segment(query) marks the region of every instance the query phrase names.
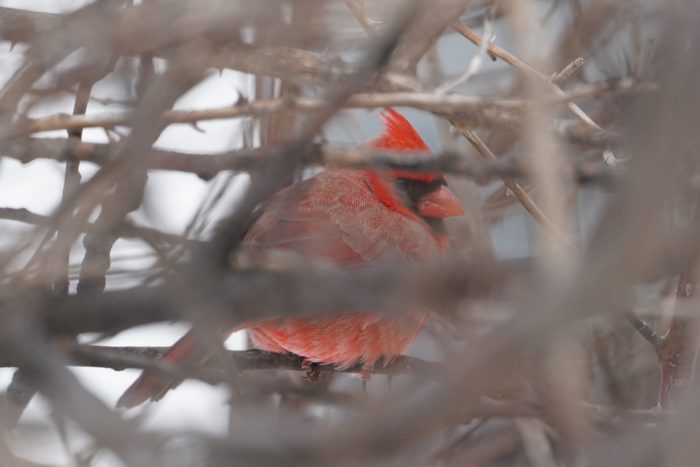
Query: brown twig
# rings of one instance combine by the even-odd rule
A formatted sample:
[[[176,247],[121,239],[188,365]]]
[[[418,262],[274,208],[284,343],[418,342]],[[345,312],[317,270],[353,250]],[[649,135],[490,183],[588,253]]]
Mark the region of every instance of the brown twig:
[[[625,318],[645,340],[649,342],[657,352],[661,346],[663,340],[652,327],[633,312],[625,313]]]
[[[72,243],[64,237],[63,232],[59,231],[56,236],[49,260],[51,291],[54,294],[64,295],[68,293],[69,285],[69,276],[70,254]],[[30,402],[36,392],[36,388],[28,383],[27,379],[23,374],[23,370],[18,369],[6,391],[5,404],[13,407],[6,407],[4,420],[9,424],[16,424],[19,418]],[[80,161],[67,154],[66,159],[63,190],[61,198],[64,203],[77,192],[81,179],[79,168]],[[92,84],[88,82],[80,82],[75,100],[73,114],[85,114],[92,88]],[[81,129],[67,132],[70,140],[80,142],[83,133]]]
[[[519,183],[509,178],[503,178],[503,182],[521,204],[524,208],[552,239],[560,246],[564,247],[568,250],[572,250],[573,246],[568,239],[562,234],[537,205]],[[478,136],[474,131],[465,126],[459,126],[458,129],[474,146],[483,157],[489,160],[498,160],[495,155]]]
[[[676,292],[676,306],[668,330],[658,341],[656,349],[661,367],[661,375],[659,385],[659,406],[666,408],[670,407],[684,395],[684,387],[689,384],[694,372],[694,361],[697,350],[697,334],[695,323],[693,319],[681,313],[681,308],[686,305],[694,295],[697,284],[697,261],[691,260],[688,266],[681,272]]]
[[[412,92],[395,92],[393,93],[368,93],[351,95],[342,105],[343,108],[380,108],[396,106],[410,107],[447,116],[457,116],[474,125],[498,126],[516,119],[527,105],[527,101],[515,99],[493,99],[461,95]],[[323,108],[325,101],[321,99],[316,99],[297,97],[248,102],[242,101],[231,106],[202,110],[180,111],[171,111],[163,113],[163,121],[168,124],[185,123],[189,124],[209,120],[255,117],[281,112],[315,112]],[[129,112],[72,116],[66,115],[57,115],[24,121],[17,129],[17,134],[27,134],[57,130],[72,130],[95,127],[109,128],[132,125],[133,114]],[[643,85],[633,80],[625,79],[616,81],[609,81],[584,87],[570,93],[552,97],[550,102],[565,102],[599,96],[607,92],[635,92],[649,89],[651,85]]]
[[[562,97],[567,94],[545,75],[532,67],[514,55],[494,44],[489,44],[488,49],[489,53],[499,58],[520,71],[536,77],[545,82],[551,83],[551,87],[557,96]],[[573,102],[566,102],[566,106],[570,111],[574,115],[578,118],[591,129],[596,130],[601,130],[600,126],[595,122]],[[483,39],[471,29],[460,22],[452,22],[451,27],[467,39],[479,47]]]
[[[345,3],[350,10],[353,14],[368,36],[373,37],[376,35],[376,27],[374,23],[366,16],[365,11],[364,4],[362,0],[345,0]]]
[[[550,81],[554,84],[558,86],[562,84],[567,80],[575,73],[584,65],[585,65],[586,61],[583,57],[578,57],[565,66],[560,72],[556,73],[551,77]]]
[[[77,286],[78,293],[104,290],[106,283],[106,275],[111,263],[111,250],[119,235],[119,228],[129,213],[137,209],[141,204],[148,178],[147,171],[147,164],[141,163],[134,166],[133,170],[117,181],[114,191],[105,197],[101,203],[100,214],[83,240],[85,252]],[[136,87],[140,98],[146,98],[150,87],[154,82],[154,75],[152,60],[148,57],[143,57],[141,61],[141,71]],[[89,99],[89,94],[81,96],[80,89],[76,101],[76,107],[79,98],[83,97],[82,110],[84,115]]]
[[[119,234],[129,238],[138,238],[143,239],[149,243],[154,242],[165,242],[171,246],[180,245],[188,240],[183,240],[181,236],[170,234],[146,227],[137,225],[127,220],[119,227]],[[10,220],[40,226],[50,224],[51,217],[37,214],[23,208],[0,208],[0,219],[5,220]],[[93,223],[88,223],[85,229],[89,231],[96,228]]]

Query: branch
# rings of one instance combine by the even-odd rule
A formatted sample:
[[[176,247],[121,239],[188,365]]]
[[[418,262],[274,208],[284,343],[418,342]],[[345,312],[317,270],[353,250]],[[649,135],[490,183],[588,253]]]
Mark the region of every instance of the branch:
[[[663,340],[649,324],[643,320],[633,312],[632,311],[624,313],[624,317],[645,340],[653,346],[655,351],[658,353]]]
[[[206,59],[209,66],[218,69],[229,69],[260,76],[271,76],[292,82],[326,87],[336,82],[347,79],[351,74],[353,70],[351,66],[339,60],[329,60],[315,53],[306,50],[288,47],[229,47],[212,52]]]
[[[252,320],[284,316],[307,316],[316,314],[345,313],[349,310],[369,310],[376,309],[399,313],[407,307],[424,306],[429,309],[444,310],[464,299],[482,296],[490,290],[502,284],[503,274],[500,265],[492,260],[475,258],[467,260],[455,256],[448,261],[418,266],[383,264],[359,270],[344,271],[311,263],[281,252],[269,252],[238,261],[261,266],[222,273],[220,277],[207,277],[207,284],[195,284],[178,276],[163,285],[151,287],[142,286],[128,289],[45,299],[36,316],[49,333],[71,335],[84,332],[114,333],[137,325],[172,320],[194,320],[202,318],[191,313],[208,313],[223,326],[234,326]],[[192,311],[188,306],[195,286],[201,300]],[[28,297],[17,298],[20,302]]]
[[[120,235],[127,238],[136,238],[143,239],[149,243],[154,242],[168,242],[171,246],[183,244],[189,241],[180,236],[166,233],[147,227],[140,226],[132,223],[131,221],[125,220],[119,230]],[[38,226],[48,225],[51,221],[51,217],[37,214],[23,208],[0,208],[0,220],[10,220]],[[90,232],[97,227],[92,223],[86,224],[86,232]]]
[[[549,77],[532,67],[517,57],[505,50],[493,44],[489,44],[488,49],[489,53],[499,58],[520,71],[532,76],[536,77],[545,83],[549,83],[550,87],[558,97],[563,97],[567,94]],[[589,129],[598,131],[602,128],[594,121],[577,105],[573,102],[568,101],[566,105],[570,112],[586,125]],[[456,21],[451,24],[452,28],[475,45],[480,47],[483,38],[459,21]]]
[[[35,38],[38,33],[47,32],[58,26],[62,15],[56,14],[30,11],[4,7],[0,7],[0,39],[13,43],[24,42],[28,42]]]
[[[69,364],[77,366],[107,368],[119,371],[130,368],[150,370],[163,375],[180,378],[193,378],[212,383],[221,383],[228,381],[224,370],[215,361],[204,367],[196,367],[184,365],[173,365],[159,359],[170,347],[118,347],[83,345],[76,345],[66,350]],[[253,350],[238,351],[228,350],[227,354],[236,369],[241,371],[274,370],[306,371],[307,369],[303,364],[305,358],[292,354],[284,354]],[[436,375],[441,367],[439,364],[407,356],[399,356],[385,365],[380,362],[375,367],[372,374],[426,376]],[[358,373],[363,371],[362,365],[358,364],[348,368],[340,369],[330,365],[317,365],[313,365],[313,371],[328,373]],[[0,362],[0,366],[14,366],[11,356],[4,355]]]
[[[197,10],[204,13],[208,11],[215,12],[211,16],[202,18],[196,29],[189,27],[173,27],[173,23],[187,18],[187,2],[172,2],[168,16],[163,13],[159,6],[143,5],[132,6],[128,11],[115,12],[109,16],[80,17],[73,14],[55,14],[0,7],[0,39],[13,43],[24,42],[39,44],[39,48],[51,47],[57,34],[74,31],[76,36],[87,44],[90,36],[97,33],[112,40],[111,50],[103,50],[104,54],[113,53],[120,55],[149,55],[168,60],[182,60],[177,48],[195,37],[198,41],[209,35],[215,35],[223,29],[228,37],[228,43],[219,36],[199,59],[204,60],[207,66],[216,69],[226,68],[252,74],[282,78],[298,83],[327,86],[347,77],[352,73],[351,67],[340,60],[329,60],[316,53],[301,49],[289,47],[290,41],[282,42],[284,47],[252,47],[241,44],[238,30],[246,14],[254,16],[261,6],[249,4],[246,9],[222,8],[220,4],[208,5],[201,1]],[[104,45],[98,41],[91,44]]]
[[[526,175],[515,159],[503,158],[496,160],[473,159],[458,153],[449,152],[437,153],[415,153],[379,151],[368,147],[340,147],[312,144],[301,162],[308,165],[318,165],[351,168],[367,168],[374,167],[414,171],[441,172],[464,176],[482,182],[501,177],[521,178]],[[223,171],[248,171],[255,170],[268,163],[267,158],[277,151],[276,147],[261,148],[234,150],[217,154],[195,154],[152,148],[144,155],[148,160],[150,169],[177,171],[195,174],[206,180]],[[3,155],[25,163],[40,159],[46,159],[62,161],[69,157],[102,165],[110,160],[114,145],[104,143],[77,143],[61,138],[30,138],[15,141],[4,150]],[[614,180],[622,173],[622,169],[615,169],[593,163],[574,162],[573,166],[580,183],[599,182],[605,184]],[[17,213],[23,219],[16,219],[27,221],[27,215]],[[6,211],[4,216],[11,215]]]
[[[548,235],[559,245],[569,250],[573,249],[573,246],[565,235],[558,230],[557,228],[530,196],[524,188],[516,181],[508,177],[502,177],[503,183],[513,194],[523,207],[543,230]],[[498,159],[490,149],[472,129],[460,123],[455,126],[477,150],[481,156],[488,160],[494,161]]]
[[[698,339],[697,322],[692,317],[684,316],[682,309],[693,296],[698,283],[697,275],[700,253],[697,249],[689,252],[689,259],[688,263],[679,276],[676,292],[676,302],[667,332],[663,337],[659,339],[656,348],[661,370],[661,376],[659,384],[659,403],[661,407],[668,408],[678,401],[688,391],[687,387],[694,378],[698,348]],[[699,214],[694,212],[690,221],[697,226]],[[694,211],[699,207],[695,206]]]
[[[128,466],[161,465],[157,460],[159,453],[152,437],[146,434],[137,432],[133,423],[124,420],[104,405],[102,401],[84,387],[78,380],[75,375],[66,369],[63,361],[58,358],[44,335],[29,318],[33,313],[36,302],[29,300],[15,307],[2,307],[3,324],[0,328],[0,355],[13,355],[14,361],[28,381],[47,397],[52,402],[52,408],[60,414],[69,416],[87,433],[100,444],[107,447],[119,456]]]
[[[490,128],[517,128],[529,102],[524,100],[512,99],[495,99],[452,94],[448,95],[432,93],[414,92],[398,92],[394,93],[364,93],[351,95],[342,105],[343,108],[381,108],[397,106],[410,107],[449,117],[456,117],[472,126],[482,126]],[[249,117],[256,117],[283,112],[315,112],[323,108],[326,103],[323,99],[297,97],[265,100],[251,102],[243,101],[230,106],[202,110],[180,111],[171,111],[163,113],[163,122],[169,124],[183,123],[192,124],[200,121]],[[10,136],[57,130],[74,130],[93,127],[112,128],[119,126],[131,126],[134,114],[129,111],[86,115],[56,115],[34,119],[27,119],[18,125]],[[571,99],[595,97],[609,91],[628,92],[651,89],[649,84],[642,85],[632,80],[623,80],[600,83],[580,89],[574,93],[551,98],[551,102],[567,102]]]

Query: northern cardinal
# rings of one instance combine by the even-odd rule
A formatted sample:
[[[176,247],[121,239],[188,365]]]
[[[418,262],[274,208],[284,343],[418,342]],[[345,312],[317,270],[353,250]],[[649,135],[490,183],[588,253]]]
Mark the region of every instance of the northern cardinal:
[[[371,170],[326,169],[310,179],[284,189],[271,198],[242,241],[242,247],[258,249],[274,248],[292,251],[313,259],[328,262],[342,268],[352,268],[385,259],[407,259],[422,261],[438,256],[448,247],[441,219],[463,215],[462,207],[440,174],[392,171],[382,172]],[[296,354],[305,358],[305,362],[330,364],[343,369],[359,363],[370,370],[379,359],[389,360],[405,351],[417,336],[427,316],[426,310],[414,310],[392,316],[379,312],[362,312],[350,310],[345,314],[323,317],[270,319],[246,323],[222,333],[223,338],[240,329],[247,329],[254,346],[265,351]],[[387,150],[422,152],[429,148],[408,121],[392,108],[381,113],[386,131],[370,144],[374,147]],[[116,404],[121,407],[133,407],[149,399],[157,400],[178,383],[145,371],[129,388]],[[207,351],[196,346],[191,331],[178,341],[162,358],[171,363],[200,363],[208,359]]]

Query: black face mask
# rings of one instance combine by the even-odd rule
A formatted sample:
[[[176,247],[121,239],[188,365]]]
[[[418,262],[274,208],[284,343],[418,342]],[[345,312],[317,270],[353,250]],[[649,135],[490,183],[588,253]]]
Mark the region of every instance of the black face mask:
[[[420,217],[434,229],[440,232],[444,233],[444,224],[442,219],[430,219],[422,217],[418,211],[417,206],[418,201],[426,195],[444,186],[447,186],[447,182],[442,176],[434,180],[429,182],[405,178],[401,178],[395,179],[393,183],[396,191],[400,194],[403,199],[405,205],[413,212]]]

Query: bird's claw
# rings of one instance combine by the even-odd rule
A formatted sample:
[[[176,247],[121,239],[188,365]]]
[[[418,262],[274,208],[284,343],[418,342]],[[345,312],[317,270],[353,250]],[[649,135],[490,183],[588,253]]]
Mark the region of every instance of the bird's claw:
[[[372,373],[370,369],[364,368],[359,373],[360,376],[362,380],[362,386],[364,395],[367,396],[367,384],[370,379],[371,379]]]
[[[312,360],[304,359],[301,366],[305,373],[305,376],[308,381],[315,383],[320,380],[321,375],[316,365]]]

